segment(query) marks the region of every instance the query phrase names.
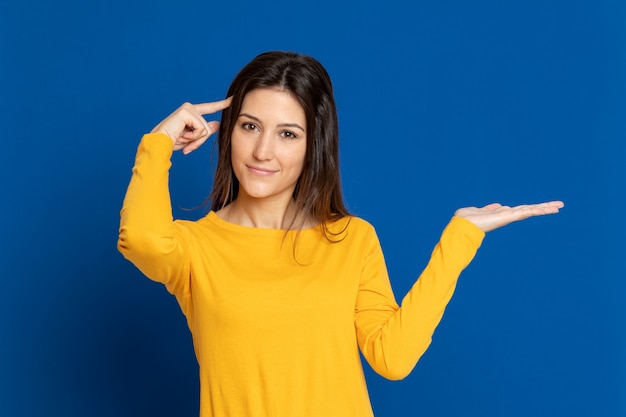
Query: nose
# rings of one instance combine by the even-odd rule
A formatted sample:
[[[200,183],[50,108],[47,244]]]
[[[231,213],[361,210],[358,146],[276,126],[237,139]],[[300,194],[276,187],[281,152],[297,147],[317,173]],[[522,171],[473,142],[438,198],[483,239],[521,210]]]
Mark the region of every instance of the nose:
[[[274,144],[270,132],[264,132],[258,136],[255,145],[253,152],[253,155],[257,160],[262,161],[271,160],[273,157],[273,148]]]

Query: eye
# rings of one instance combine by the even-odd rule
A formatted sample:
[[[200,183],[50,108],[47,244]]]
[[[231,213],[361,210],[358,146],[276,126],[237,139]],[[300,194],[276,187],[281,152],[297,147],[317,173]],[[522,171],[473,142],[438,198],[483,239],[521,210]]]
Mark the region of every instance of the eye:
[[[284,138],[289,139],[295,139],[298,137],[294,132],[286,130],[286,131],[281,132],[281,136]]]
[[[259,129],[257,125],[251,122],[245,122],[241,124],[241,126],[242,128],[247,131],[258,131]]]

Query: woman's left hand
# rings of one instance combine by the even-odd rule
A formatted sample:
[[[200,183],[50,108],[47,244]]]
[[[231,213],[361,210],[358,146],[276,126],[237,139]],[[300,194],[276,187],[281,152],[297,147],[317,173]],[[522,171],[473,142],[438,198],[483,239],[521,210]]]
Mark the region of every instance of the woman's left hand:
[[[497,203],[493,203],[481,208],[473,207],[462,208],[455,211],[455,216],[462,217],[468,220],[485,232],[491,231],[509,224],[513,222],[523,220],[530,217],[558,213],[560,208],[564,207],[564,203],[560,201],[552,201],[538,204],[526,205],[521,205],[513,207],[503,206]]]

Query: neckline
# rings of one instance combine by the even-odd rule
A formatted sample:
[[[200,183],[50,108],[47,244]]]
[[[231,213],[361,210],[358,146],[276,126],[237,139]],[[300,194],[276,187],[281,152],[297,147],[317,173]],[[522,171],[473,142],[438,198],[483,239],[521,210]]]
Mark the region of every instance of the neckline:
[[[219,217],[215,211],[211,210],[206,217],[211,221],[218,226],[231,231],[244,234],[251,235],[269,237],[274,237],[278,236],[282,238],[287,234],[297,233],[299,230],[295,229],[285,230],[287,229],[260,228],[241,225],[234,223],[232,223]],[[299,233],[309,233],[312,231],[318,232],[319,227],[317,226],[301,229]]]

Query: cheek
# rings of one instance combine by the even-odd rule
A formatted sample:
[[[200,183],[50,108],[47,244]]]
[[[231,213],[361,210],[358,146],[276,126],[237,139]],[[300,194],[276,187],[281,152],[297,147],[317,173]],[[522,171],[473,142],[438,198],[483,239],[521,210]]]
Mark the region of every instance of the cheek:
[[[289,154],[284,156],[290,161],[291,168],[299,173],[297,174],[300,175],[303,169],[306,157],[306,146],[303,146],[298,149],[290,149]]]

